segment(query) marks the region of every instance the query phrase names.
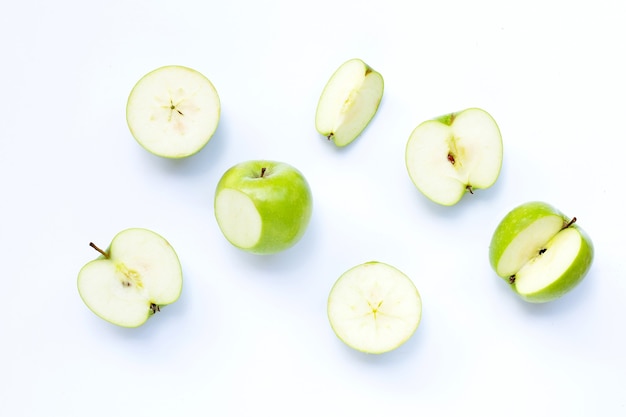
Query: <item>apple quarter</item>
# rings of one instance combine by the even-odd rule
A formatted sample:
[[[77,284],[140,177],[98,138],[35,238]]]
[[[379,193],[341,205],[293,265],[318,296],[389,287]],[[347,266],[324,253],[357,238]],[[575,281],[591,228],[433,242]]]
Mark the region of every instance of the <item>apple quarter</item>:
[[[327,313],[330,324],[337,337],[347,345],[359,351],[367,353],[381,354],[395,349],[406,342],[414,333],[420,324],[422,309],[422,302],[419,292],[409,277],[394,267],[384,263],[372,261],[354,267],[340,276],[331,289],[327,303]]]
[[[159,68],[147,74],[138,81],[129,95],[126,108],[127,123],[132,135],[140,145],[153,154],[168,158],[183,158],[197,153],[208,143],[216,131],[220,116],[220,101],[216,90],[210,80],[196,70],[182,66],[172,65]]]

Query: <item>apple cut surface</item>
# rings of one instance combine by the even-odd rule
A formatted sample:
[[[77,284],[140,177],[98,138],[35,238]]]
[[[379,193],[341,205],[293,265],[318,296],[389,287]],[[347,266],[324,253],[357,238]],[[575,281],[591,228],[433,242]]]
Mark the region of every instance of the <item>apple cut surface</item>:
[[[472,192],[476,189],[485,189],[491,187],[496,181],[500,172],[503,152],[501,135],[498,126],[492,117],[482,109],[471,108],[460,112],[451,114],[432,120],[426,121],[417,126],[411,134],[407,143],[405,154],[406,166],[410,177],[414,184],[426,197],[439,204],[448,206],[456,204],[467,191]]]
[[[150,230],[137,228],[124,230],[116,235],[107,251],[102,251],[92,244],[102,255],[84,266],[79,273],[78,280],[79,293],[84,302],[95,314],[109,322],[125,327],[136,327],[142,324],[161,307],[175,302],[179,297],[182,290],[182,272],[179,260],[174,250],[164,238]]]
[[[555,235],[545,246],[541,251],[541,255],[535,257],[528,261],[515,275],[514,287],[518,294],[529,301],[536,302],[543,302],[558,298],[575,286],[584,276],[590,265],[592,251],[580,231],[572,227],[568,227]]]
[[[508,234],[513,238],[503,243],[503,250],[495,267],[496,272],[499,276],[507,278],[517,272],[529,259],[537,254],[564,226],[563,218],[554,214],[550,214],[543,217],[537,218],[530,222],[524,225],[518,224],[518,233]]]
[[[220,219],[220,226],[224,234],[233,245],[240,248],[245,249],[251,248],[258,244],[262,233],[262,219],[252,199],[242,192],[232,189],[225,189],[219,193],[215,201],[215,208],[216,214]]]
[[[337,337],[350,347],[363,352],[379,354],[393,350],[403,344],[413,335],[420,323],[422,307],[421,296],[413,283],[404,273],[389,265],[378,262],[369,262],[357,266],[344,273],[336,282],[332,288],[328,298],[327,313],[331,326]]]
[[[334,142],[336,146],[343,147],[354,141],[363,132],[376,113],[383,96],[384,82],[381,75],[359,59],[351,59],[340,66],[331,77],[323,90],[317,106],[315,121],[316,128],[318,132]]]
[[[202,74],[190,68],[182,66],[165,66],[152,71],[139,80],[132,90],[127,101],[126,116],[129,129],[139,144],[153,154],[168,158],[183,158],[195,154],[207,144],[217,129],[220,116],[220,100],[212,83]]]

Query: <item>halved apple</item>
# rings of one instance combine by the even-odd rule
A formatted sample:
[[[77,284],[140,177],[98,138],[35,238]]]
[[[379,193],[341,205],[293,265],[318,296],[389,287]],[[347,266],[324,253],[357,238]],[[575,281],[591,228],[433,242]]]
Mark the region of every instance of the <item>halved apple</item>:
[[[89,262],[80,270],[77,281],[79,294],[87,307],[104,320],[123,327],[138,327],[165,305],[175,302],[181,294],[183,277],[180,263],[176,253],[168,241],[158,234],[144,228],[131,228],[120,232],[113,239],[108,249],[104,251],[94,244],[89,245],[99,253],[98,258]]]
[[[502,165],[503,151],[501,133],[495,121],[486,111],[476,108],[470,108],[457,113],[453,113],[422,123],[415,128],[410,136],[406,146],[405,161],[409,176],[417,188],[429,199],[439,204],[447,206],[456,204],[466,192],[472,193],[477,189],[489,188],[496,182]]]
[[[395,349],[407,341],[414,333],[418,327],[421,319],[422,305],[420,294],[411,280],[403,273],[394,267],[380,262],[372,261],[354,267],[340,276],[331,289],[327,304],[327,313],[332,328],[339,339],[352,348],[367,353],[381,354]]]
[[[357,138],[364,130],[376,113],[383,95],[384,83],[381,74],[375,71],[360,59],[351,59],[340,66],[331,77],[323,90],[317,106],[315,121],[317,131],[340,147],[346,146]]]
[[[570,219],[548,204],[541,202],[529,202],[516,207],[507,214],[498,225],[491,240],[489,256],[491,265],[498,275],[506,280],[517,294],[527,301],[537,303],[553,301],[571,290],[585,277],[592,263],[594,250],[591,240],[583,230],[577,225],[575,217]]]
[[[172,65],[158,68],[141,78],[133,88],[128,98],[126,112],[127,123],[132,135],[143,148],[158,156],[177,159],[187,157],[200,151],[209,141],[216,131],[220,116],[220,101],[216,90],[211,82],[204,75],[188,67]]]

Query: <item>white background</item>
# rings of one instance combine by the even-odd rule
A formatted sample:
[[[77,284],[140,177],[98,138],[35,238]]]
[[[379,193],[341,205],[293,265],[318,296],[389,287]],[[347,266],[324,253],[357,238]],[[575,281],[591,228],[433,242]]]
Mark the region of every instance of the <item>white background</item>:
[[[0,163],[1,193],[0,414],[4,416],[399,416],[500,415],[626,416],[626,282],[623,198],[626,7],[623,1],[359,1],[340,0],[294,1],[112,1],[97,3],[60,0],[4,2],[0,19]],[[487,247],[494,228],[508,210],[529,200],[544,200],[575,217],[592,238],[597,252],[590,274],[572,293],[547,305],[523,303],[489,268]],[[185,276],[182,298],[137,329],[121,329],[98,318],[82,303],[75,286],[79,268],[97,255],[87,244],[91,241],[106,247],[116,233],[127,227],[147,227],[165,236],[179,253]],[[316,200],[309,230],[295,248],[274,256],[261,257],[237,251],[221,236],[213,214],[214,189],[222,173],[237,162],[263,158],[283,160],[304,172]],[[412,185],[404,165],[404,146],[414,126],[427,119],[475,105],[490,112],[502,130],[505,156],[498,183],[447,209],[430,202]],[[148,71],[169,63],[190,66],[210,77],[221,97],[222,115],[216,135],[199,154],[183,161],[164,160],[147,153],[132,139],[125,122],[125,100],[136,81]],[[423,297],[423,320],[413,338],[399,349],[381,356],[360,354],[335,338],[326,318],[326,298],[333,283],[346,269],[371,259],[390,263],[411,277]],[[384,75],[386,91],[379,111],[365,133],[348,147],[339,150],[315,132],[313,120],[319,93],[334,70],[345,60],[358,56]]]

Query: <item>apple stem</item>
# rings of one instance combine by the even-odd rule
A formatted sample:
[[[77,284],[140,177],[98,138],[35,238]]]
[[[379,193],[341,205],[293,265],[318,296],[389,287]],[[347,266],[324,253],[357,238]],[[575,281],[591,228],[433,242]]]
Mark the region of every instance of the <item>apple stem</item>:
[[[260,177],[263,178],[267,169],[268,168],[264,167],[262,169],[261,167],[261,172]]]
[[[92,242],[90,242],[89,245],[91,247],[100,253],[106,258],[108,259],[109,257],[109,255],[104,251],[97,246]]]
[[[474,194],[473,189],[471,185],[467,185],[466,189],[471,193],[469,194]]]
[[[563,229],[565,229],[573,225],[577,220],[576,216],[575,218],[574,216],[568,223],[564,225]]]

